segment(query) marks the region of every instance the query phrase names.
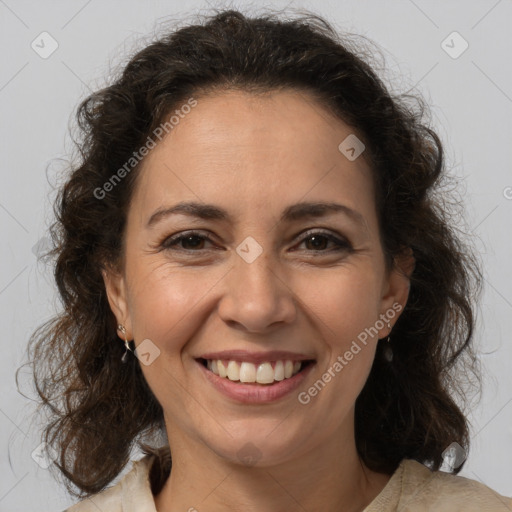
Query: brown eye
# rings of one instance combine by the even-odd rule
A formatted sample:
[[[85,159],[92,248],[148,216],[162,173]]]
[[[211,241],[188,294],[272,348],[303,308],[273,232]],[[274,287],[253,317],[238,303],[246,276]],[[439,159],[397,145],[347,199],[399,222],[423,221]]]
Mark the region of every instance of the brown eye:
[[[326,236],[322,235],[313,235],[308,237],[305,241],[306,245],[310,244],[308,248],[312,250],[320,250],[325,249],[329,242],[329,240]]]
[[[321,252],[344,251],[351,250],[352,248],[351,244],[346,240],[335,236],[330,233],[324,232],[309,232],[302,240],[301,244],[306,244],[306,249],[310,251]],[[327,250],[329,243],[333,243],[334,247],[331,251]]]
[[[195,251],[204,249],[204,242],[207,241],[212,242],[208,236],[194,232],[190,232],[182,234],[177,235],[167,238],[162,244],[163,249],[175,250],[179,250],[190,251],[194,252]]]

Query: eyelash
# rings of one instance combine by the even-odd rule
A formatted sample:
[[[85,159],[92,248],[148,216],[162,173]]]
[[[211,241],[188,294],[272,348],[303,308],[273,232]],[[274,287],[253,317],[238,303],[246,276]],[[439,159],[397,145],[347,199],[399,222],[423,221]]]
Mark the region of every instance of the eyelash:
[[[208,236],[196,231],[189,231],[166,238],[160,245],[164,250],[174,250],[182,252],[191,253],[199,252],[205,249],[177,249],[174,247],[187,238],[194,237],[214,243],[214,241]],[[332,250],[311,250],[308,252],[318,253],[341,252],[351,252],[353,248],[349,241],[345,239],[341,239],[328,232],[321,231],[315,230],[317,231],[309,231],[305,233],[300,242],[301,244],[313,236],[320,236],[326,238],[337,246],[339,248]]]

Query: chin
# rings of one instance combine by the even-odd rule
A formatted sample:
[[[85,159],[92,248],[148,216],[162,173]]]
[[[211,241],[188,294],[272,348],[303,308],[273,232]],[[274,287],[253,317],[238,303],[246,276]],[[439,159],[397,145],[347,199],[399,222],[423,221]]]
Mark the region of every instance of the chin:
[[[237,465],[246,466],[268,467],[277,465],[285,462],[297,454],[297,447],[303,448],[305,439],[299,439],[291,434],[288,426],[284,438],[281,430],[276,429],[276,421],[263,422],[259,420],[254,423],[243,422],[237,427],[242,429],[245,423],[247,428],[238,434],[233,432],[232,436],[227,435],[221,439],[206,441],[207,446],[220,457]]]

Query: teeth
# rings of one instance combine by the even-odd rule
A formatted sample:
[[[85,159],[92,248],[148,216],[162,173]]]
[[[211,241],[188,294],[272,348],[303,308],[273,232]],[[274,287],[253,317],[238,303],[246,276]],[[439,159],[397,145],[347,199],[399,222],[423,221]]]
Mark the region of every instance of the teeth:
[[[250,363],[244,362],[240,365],[240,381],[243,382],[255,382],[257,373],[256,370],[255,365]]]
[[[285,378],[289,378],[292,376],[293,370],[293,362],[289,360],[288,359],[285,363],[284,368],[284,372]]]
[[[227,376],[230,380],[234,381],[238,381],[240,378],[240,365],[234,361],[229,361],[227,369]]]
[[[217,361],[217,366],[218,372],[213,372],[216,373],[219,375],[219,376],[224,378],[227,377],[227,370],[222,361],[220,360]],[[213,368],[209,368],[209,369],[213,371]]]
[[[259,364],[256,375],[256,382],[264,384],[273,383],[274,379],[274,370],[269,362],[265,362],[260,364]]]
[[[282,381],[285,377],[284,369],[284,365],[283,361],[277,361],[274,370],[274,379],[277,381]]]
[[[302,362],[298,361],[294,362],[290,360],[281,361],[283,360],[276,361],[274,365],[270,362],[264,362],[257,365],[249,362],[239,362],[231,360],[227,362],[227,366],[222,360],[207,360],[207,368],[220,377],[227,378],[232,381],[239,381],[243,383],[250,383],[269,384],[289,378],[298,373],[302,367]]]

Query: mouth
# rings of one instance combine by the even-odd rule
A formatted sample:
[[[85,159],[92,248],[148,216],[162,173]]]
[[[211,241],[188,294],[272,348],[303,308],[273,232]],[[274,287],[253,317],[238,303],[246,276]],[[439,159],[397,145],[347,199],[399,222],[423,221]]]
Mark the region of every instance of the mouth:
[[[256,364],[248,361],[243,361],[220,359],[213,359],[197,358],[196,361],[204,367],[209,372],[214,374],[218,377],[238,384],[242,384],[251,386],[271,386],[283,381],[294,378],[297,375],[305,371],[316,362],[314,359],[296,361],[288,359],[261,362]]]

